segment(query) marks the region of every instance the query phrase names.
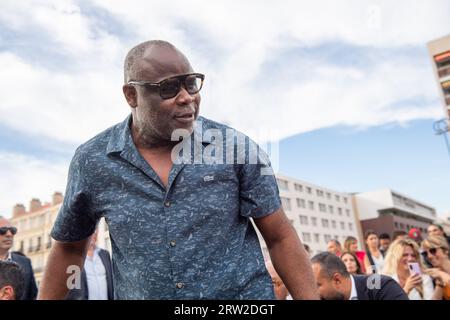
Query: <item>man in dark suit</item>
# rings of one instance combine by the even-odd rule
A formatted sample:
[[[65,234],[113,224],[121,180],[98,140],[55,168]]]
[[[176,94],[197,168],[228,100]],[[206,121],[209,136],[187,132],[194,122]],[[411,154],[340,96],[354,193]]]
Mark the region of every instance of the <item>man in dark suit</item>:
[[[376,274],[368,276],[364,275],[351,275],[347,271],[344,263],[336,255],[325,252],[316,255],[311,259],[314,276],[315,276],[321,299],[326,300],[408,300],[407,296],[403,290],[395,280],[387,276]]]
[[[67,300],[114,300],[114,294],[111,259],[108,251],[97,247],[96,244],[98,233],[98,229],[91,237],[90,243],[83,270],[81,271],[80,288],[78,289],[71,289],[68,293],[66,297]]]
[[[20,253],[10,251],[13,245],[14,236],[17,232],[17,228],[11,225],[10,221],[0,216],[0,260],[13,261],[17,263],[21,267],[24,277],[24,291],[22,296],[17,299],[24,300],[32,300],[36,299],[37,295],[37,288],[35,279],[30,259]]]

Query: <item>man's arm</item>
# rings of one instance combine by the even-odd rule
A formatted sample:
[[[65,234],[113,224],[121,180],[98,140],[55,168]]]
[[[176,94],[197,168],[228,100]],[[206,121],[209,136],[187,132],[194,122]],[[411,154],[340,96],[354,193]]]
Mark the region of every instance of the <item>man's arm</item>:
[[[319,296],[312,270],[311,264],[307,254],[295,230],[286,216],[282,208],[275,212],[262,218],[253,219],[256,225],[264,238],[267,245],[272,262],[277,272],[280,276],[293,298],[294,299],[319,299]]]
[[[60,300],[64,299],[69,289],[67,285],[67,278],[73,274],[67,272],[69,266],[77,265],[82,270],[88,247],[90,238],[88,238],[80,241],[67,243],[57,241],[53,244],[47,263],[42,282],[39,291],[38,300]]]

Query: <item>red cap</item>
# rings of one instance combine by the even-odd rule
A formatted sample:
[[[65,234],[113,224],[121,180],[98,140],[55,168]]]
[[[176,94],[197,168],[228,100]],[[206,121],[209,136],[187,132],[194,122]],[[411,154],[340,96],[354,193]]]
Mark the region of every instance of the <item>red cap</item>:
[[[410,238],[414,240],[420,239],[421,238],[421,234],[419,229],[415,228],[411,228],[413,229],[410,229],[408,234],[409,238]]]

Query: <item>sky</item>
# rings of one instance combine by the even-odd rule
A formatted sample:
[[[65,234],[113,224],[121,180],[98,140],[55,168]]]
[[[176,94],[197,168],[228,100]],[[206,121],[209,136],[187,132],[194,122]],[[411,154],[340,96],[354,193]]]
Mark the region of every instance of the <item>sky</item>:
[[[152,39],[164,39],[176,45],[190,59],[193,69],[206,75],[200,108],[203,116],[232,126],[258,141],[272,141],[279,145],[278,172],[338,191],[363,192],[387,187],[435,207],[439,214],[450,213],[448,185],[450,178],[450,159],[443,136],[434,135],[433,122],[445,117],[426,45],[428,41],[450,34],[450,1],[415,1],[348,0],[342,1],[280,1],[268,3],[260,1],[191,1],[35,0],[0,0],[0,214],[9,216],[15,203],[27,204],[33,196],[49,202],[54,191],[65,191],[68,165],[77,146],[107,128],[123,120],[130,111],[122,95],[123,61],[127,51],[140,42]]]

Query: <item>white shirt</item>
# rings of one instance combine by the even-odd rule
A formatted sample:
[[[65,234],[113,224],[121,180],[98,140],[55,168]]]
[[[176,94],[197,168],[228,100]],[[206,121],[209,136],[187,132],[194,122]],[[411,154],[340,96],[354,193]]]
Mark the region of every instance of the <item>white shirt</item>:
[[[12,258],[11,251],[8,251],[7,257],[6,257],[5,261],[12,261]]]
[[[355,281],[352,275],[350,275],[351,281],[351,291],[350,295],[349,300],[358,300],[357,292],[356,288]]]
[[[85,272],[86,272],[88,288],[88,300],[108,300],[107,280],[106,275],[106,271],[104,266],[98,253],[99,251],[96,246],[92,257],[86,256],[84,267]]]
[[[381,274],[384,267],[384,258],[380,251],[380,255],[379,258],[376,258],[373,254],[372,257],[373,261],[375,265],[376,271],[376,273]],[[372,273],[372,267],[370,267],[370,273]]]
[[[423,297],[419,293],[416,288],[414,288],[409,292],[408,297],[411,300],[431,300],[433,295],[434,291],[433,283],[431,277],[425,274],[422,274],[421,277],[422,277],[422,281]],[[398,274],[393,274],[395,275],[391,275],[391,276],[395,281],[399,283]]]

